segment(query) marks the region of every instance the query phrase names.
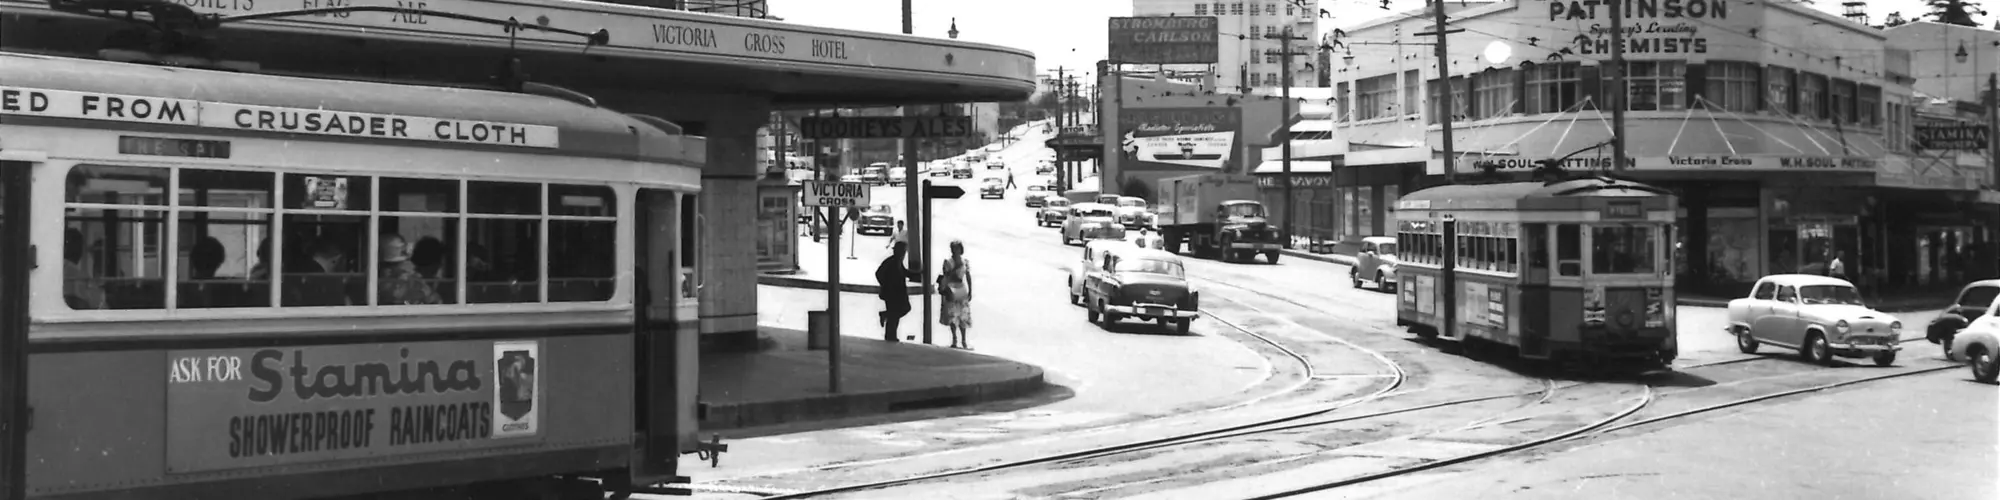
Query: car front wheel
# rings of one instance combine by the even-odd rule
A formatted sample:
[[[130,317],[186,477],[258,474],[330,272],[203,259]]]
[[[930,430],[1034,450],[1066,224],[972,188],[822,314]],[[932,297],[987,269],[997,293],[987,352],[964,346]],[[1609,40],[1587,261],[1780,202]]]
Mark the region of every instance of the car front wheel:
[[[1755,354],[1760,346],[1759,342],[1751,335],[1747,328],[1738,328],[1736,332],[1737,340],[1739,351],[1745,354]]]
[[[1980,382],[1991,384],[1996,383],[1996,379],[2000,379],[2000,366],[1996,366],[1996,362],[1992,353],[1982,347],[1975,346],[1968,349],[1968,365],[1973,375],[1974,379]]]
[[[1885,367],[1892,366],[1897,356],[1896,351],[1885,351],[1875,354],[1872,358],[1873,362],[1878,366]]]
[[[1802,354],[1808,361],[1823,365],[1830,366],[1834,365],[1834,359],[1827,341],[1824,336],[1818,333],[1811,333],[1806,342]]]

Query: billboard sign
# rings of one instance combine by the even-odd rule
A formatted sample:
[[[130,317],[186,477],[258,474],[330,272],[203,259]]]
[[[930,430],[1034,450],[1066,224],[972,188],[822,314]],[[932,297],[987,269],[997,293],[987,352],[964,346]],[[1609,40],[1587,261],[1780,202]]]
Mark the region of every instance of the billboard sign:
[[[1953,123],[1951,124],[1919,125],[1915,126],[1915,137],[1918,149],[1931,150],[1981,150],[1986,148],[1989,141],[1989,128],[1984,125]]]
[[[1233,167],[1241,160],[1234,155],[1237,138],[1241,131],[1241,109],[1232,107],[1188,107],[1184,108],[1152,108],[1126,109],[1119,119],[1119,145],[1122,157],[1121,170],[1128,172],[1151,170],[1214,170],[1237,171]]]
[[[1115,64],[1216,64],[1218,60],[1218,19],[1210,16],[1168,17],[1114,17],[1109,19],[1108,60]]]
[[[542,434],[538,424],[544,403],[536,369],[542,357],[538,341],[460,341],[169,351],[166,460],[169,472],[187,473],[532,444]]]
[[[806,117],[801,119],[800,136],[809,139],[896,139],[962,137],[973,134],[972,118],[964,116],[891,116],[887,117]]]

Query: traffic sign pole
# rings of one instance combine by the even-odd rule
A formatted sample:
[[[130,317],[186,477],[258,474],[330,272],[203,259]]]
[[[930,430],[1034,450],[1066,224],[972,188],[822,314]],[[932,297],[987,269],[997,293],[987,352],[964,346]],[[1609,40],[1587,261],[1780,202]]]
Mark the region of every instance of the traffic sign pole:
[[[828,340],[829,391],[835,394],[841,393],[840,347],[841,343],[841,298],[839,294],[839,287],[841,275],[840,264],[837,251],[841,233],[842,215],[836,207],[825,207],[829,239],[827,259],[829,278],[827,282]]]
[[[905,219],[914,227],[905,230],[906,239],[910,231],[915,231],[922,235],[928,235],[930,227],[930,208],[920,188],[929,186],[928,175],[918,172],[915,167],[916,163],[917,139],[905,139],[901,141],[901,163],[905,170]],[[919,291],[924,293],[924,308],[920,317],[922,328],[922,341],[927,345],[932,342],[931,305],[928,283],[929,269],[929,240],[926,236],[908,245],[910,268],[926,278],[921,283],[927,284]],[[925,179],[921,187],[915,182],[909,182],[920,177]]]
[[[933,344],[933,302],[932,295],[934,275],[927,270],[921,271],[920,291],[923,292],[922,337],[923,342],[928,345]],[[929,193],[932,183],[927,176],[923,182],[922,191],[918,197],[924,218],[919,231],[919,238],[923,247],[928,248],[932,246],[931,216],[932,212]]]

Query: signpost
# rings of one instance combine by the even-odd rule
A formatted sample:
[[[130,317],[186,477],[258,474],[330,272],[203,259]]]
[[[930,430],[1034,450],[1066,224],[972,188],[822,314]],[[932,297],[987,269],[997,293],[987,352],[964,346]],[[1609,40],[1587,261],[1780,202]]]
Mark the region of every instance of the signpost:
[[[971,116],[932,116],[842,117],[814,117],[801,119],[800,132],[802,137],[812,139],[903,139],[900,162],[908,176],[916,173],[916,139],[944,139],[970,136],[974,134]],[[921,273],[923,289],[928,291],[932,285],[929,264],[929,241],[931,214],[927,199],[916,182],[905,182],[906,217],[916,227],[909,229],[921,235],[921,241],[907,248],[911,261],[919,264],[911,266],[912,271]],[[926,344],[931,343],[931,294],[925,293],[922,317],[923,339]],[[836,303],[838,298],[834,288],[838,274],[833,274],[829,286],[829,304]],[[806,185],[807,206],[813,206],[814,185]],[[865,185],[857,205],[839,205],[856,207],[868,205]],[[829,266],[835,269],[838,263],[829,252]],[[838,317],[830,305],[829,317],[837,323]],[[830,344],[830,350],[837,350],[838,343]],[[837,381],[837,364],[829,368],[835,371]],[[931,185],[927,179],[922,185],[927,188]],[[836,239],[829,248],[838,248]]]
[[[1109,19],[1109,34],[1108,59],[1119,64],[1218,64],[1218,18],[1211,16],[1173,16],[1169,17],[1114,17]]]
[[[855,208],[870,205],[870,187],[864,183],[817,181],[803,181],[802,206],[827,209],[820,216],[824,218],[828,236],[827,254],[828,278],[826,288],[827,292],[829,373],[830,393],[840,393],[840,303],[839,288],[841,274],[838,249],[845,213]]]

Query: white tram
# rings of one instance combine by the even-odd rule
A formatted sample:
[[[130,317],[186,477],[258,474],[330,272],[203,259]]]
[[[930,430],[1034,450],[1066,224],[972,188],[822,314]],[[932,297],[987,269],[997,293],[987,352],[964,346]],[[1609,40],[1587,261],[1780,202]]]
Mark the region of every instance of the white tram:
[[[4,222],[30,239],[6,246],[36,264],[29,271],[0,273],[0,312],[26,307],[31,426],[25,445],[29,498],[299,498],[466,485],[490,485],[480,498],[597,488],[596,481],[557,481],[556,476],[591,476],[612,488],[673,480],[679,455],[695,450],[695,224],[702,140],[668,134],[650,120],[603,109],[583,98],[280,77],[0,53],[0,196]]]

